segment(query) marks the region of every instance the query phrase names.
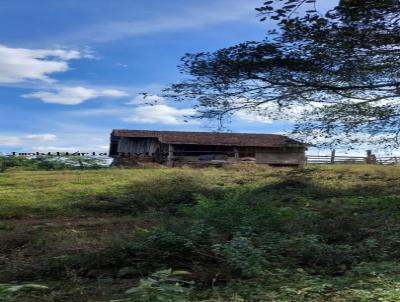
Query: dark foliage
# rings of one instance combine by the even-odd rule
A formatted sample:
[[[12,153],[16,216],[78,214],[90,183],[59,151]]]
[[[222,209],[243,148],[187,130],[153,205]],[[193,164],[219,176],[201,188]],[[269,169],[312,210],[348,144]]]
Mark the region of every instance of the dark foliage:
[[[173,85],[165,91],[166,95],[180,101],[196,101],[201,118],[217,119],[221,122],[237,111],[243,111],[278,119],[297,119],[297,126],[295,132],[309,138],[316,137],[329,138],[329,143],[353,143],[366,140],[372,137],[389,145],[397,144],[399,131],[400,67],[400,3],[395,0],[373,1],[343,0],[335,7],[324,13],[317,11],[318,0],[277,0],[265,2],[258,10],[263,20],[270,18],[277,21],[277,28],[269,31],[264,41],[250,41],[214,52],[204,52],[184,55],[181,66],[181,72],[190,76],[188,80]]]
[[[13,168],[17,168],[27,170],[42,170],[47,171],[52,170],[75,169],[94,169],[103,168],[106,166],[104,161],[100,159],[93,157],[71,156],[65,156],[61,157],[55,156],[38,156],[30,157],[20,156],[4,155],[0,155],[0,172],[3,172],[8,169]]]
[[[48,285],[50,290],[41,296],[20,292],[13,301],[105,301],[128,298],[123,291],[137,285],[153,272],[170,268],[192,272],[187,281],[196,281],[189,301],[231,301],[235,298],[250,301],[397,301],[400,252],[400,224],[399,173],[397,167],[348,166],[309,167],[302,171],[288,170],[255,170],[237,180],[231,170],[206,186],[199,180],[210,175],[196,170],[197,179],[183,170],[173,173],[147,174],[134,169],[139,178],[129,184],[109,191],[109,200],[101,193],[90,195],[67,195],[72,207],[84,208],[84,200],[90,205],[90,212],[79,211],[76,217],[65,218],[61,215],[52,219],[28,217],[4,220],[0,227],[0,282],[21,284],[32,282]],[[21,188],[4,179],[3,183],[13,191]],[[212,184],[224,181],[226,185],[216,188]],[[99,176],[98,172],[89,171],[82,174]],[[103,171],[109,179],[113,171]],[[65,174],[50,172],[51,176]],[[15,173],[9,170],[4,176]],[[221,170],[209,170],[220,174]],[[23,173],[17,171],[18,178]]]

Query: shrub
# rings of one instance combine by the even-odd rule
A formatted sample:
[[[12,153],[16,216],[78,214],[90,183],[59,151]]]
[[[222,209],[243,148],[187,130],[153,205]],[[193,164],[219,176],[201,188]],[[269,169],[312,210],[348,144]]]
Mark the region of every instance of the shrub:
[[[17,293],[18,291],[25,290],[34,290],[47,289],[47,287],[42,285],[34,284],[15,285],[9,284],[0,284],[0,302],[5,302],[9,301],[11,297]]]
[[[322,241],[321,238],[315,235],[304,235],[300,237],[284,238],[276,242],[273,248],[273,252],[281,255],[290,261],[294,261],[294,265],[299,265],[312,272],[329,273],[334,275],[343,273],[355,263],[358,261],[350,245],[338,245],[328,244]]]
[[[172,269],[157,271],[145,279],[141,279],[139,285],[126,291],[126,292],[130,297],[122,301],[133,302],[139,301],[146,302],[189,302],[188,297],[191,289],[186,286],[193,284],[193,282],[181,280],[183,276],[191,275],[190,273],[185,271],[174,271]]]
[[[109,164],[106,160],[94,157],[86,156],[34,156],[30,157],[20,156],[13,156],[9,155],[3,156],[0,155],[0,172],[3,172],[8,169],[13,168],[18,168],[28,170],[43,170],[47,171],[52,170],[79,169],[94,169],[103,168],[109,166]]]
[[[254,246],[254,245],[249,238],[242,236],[238,235],[233,237],[228,243],[222,244],[215,244],[212,248],[215,253],[220,256],[224,258],[231,268],[232,268],[233,272],[240,276],[248,278],[250,277],[254,277],[261,274],[263,270],[263,267],[267,262],[265,258],[265,252],[262,250]]]

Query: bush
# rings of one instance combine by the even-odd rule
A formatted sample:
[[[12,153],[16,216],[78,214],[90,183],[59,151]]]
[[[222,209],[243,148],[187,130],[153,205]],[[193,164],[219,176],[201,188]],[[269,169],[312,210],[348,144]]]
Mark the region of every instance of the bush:
[[[27,290],[29,291],[34,290],[38,290],[47,289],[47,287],[42,285],[34,284],[15,285],[11,284],[0,284],[0,302],[6,302],[10,301],[11,297],[15,295],[20,291],[23,290]]]
[[[107,167],[109,164],[104,160],[99,158],[86,156],[34,156],[30,157],[18,156],[0,156],[0,172],[3,172],[8,169],[12,168],[16,168],[28,170],[43,170],[47,171],[52,170],[79,169],[95,169]]]
[[[263,250],[256,247],[254,245],[249,238],[243,236],[237,235],[232,238],[228,243],[222,244],[216,244],[212,246],[212,250],[219,256],[223,257],[228,264],[231,268],[234,274],[240,277],[240,276],[248,278],[253,277],[260,275],[263,271],[263,267],[268,263],[265,258],[265,253]]]
[[[248,190],[240,190],[226,195],[222,200],[198,195],[196,205],[184,207],[184,216],[180,217],[180,223],[167,223],[164,228],[149,232],[142,245],[137,247],[136,251],[152,251],[152,255],[157,259],[164,258],[165,264],[173,266],[179,264],[188,266],[198,251],[216,259],[220,274],[228,278],[232,276],[249,278],[261,275],[268,269],[282,267],[293,269],[302,268],[313,274],[343,275],[358,263],[377,260],[393,259],[397,253],[399,239],[395,234],[380,234],[369,230],[362,211],[356,217],[351,211],[339,210],[333,206],[328,206],[321,209],[269,202],[262,196],[262,201],[256,198],[250,199]],[[210,259],[199,257],[195,260],[206,265]]]
[[[122,301],[133,302],[139,301],[146,302],[189,302],[188,297],[191,289],[182,285],[191,285],[193,282],[181,280],[183,276],[191,275],[190,273],[185,271],[174,271],[171,269],[166,270],[157,271],[145,279],[141,279],[139,285],[126,291],[126,292],[130,297]]]
[[[35,167],[35,166],[34,162],[29,159],[25,157],[11,156],[1,156],[0,154],[0,172],[3,172],[8,169],[14,167],[23,167],[29,169],[31,169]]]
[[[258,170],[243,176],[222,170],[167,169],[162,171],[118,170],[83,173],[64,173],[72,179],[79,175],[80,180],[48,182],[46,173],[37,173],[35,182],[23,179],[24,173],[7,173],[0,177],[5,203],[9,199],[19,206],[25,194],[37,194],[43,183],[48,204],[55,205],[59,195],[68,193],[68,207],[79,210],[66,213],[74,215],[85,206],[93,212],[83,214],[91,216],[101,213],[101,219],[87,223],[87,216],[58,221],[58,216],[48,225],[33,226],[15,221],[5,221],[0,234],[2,274],[4,282],[30,280],[48,280],[55,283],[54,292],[43,298],[23,296],[23,291],[10,301],[86,301],[90,298],[101,301],[124,298],[135,302],[143,299],[168,299],[210,302],[247,301],[311,302],[324,301],[399,301],[400,224],[399,167],[317,168],[301,171],[273,170],[265,172]],[[191,279],[196,281],[196,287],[187,295],[188,286],[181,284],[182,288],[161,283],[159,277],[149,274],[170,267],[178,268],[192,272]],[[141,276],[150,276],[125,296],[120,294]],[[23,217],[34,214],[27,206]],[[64,184],[53,192],[53,184]],[[34,202],[46,196],[38,194]],[[85,186],[97,181],[99,186]],[[69,194],[68,190],[75,191],[80,186],[76,194]],[[8,225],[19,225],[12,231]],[[161,296],[170,290],[171,296]],[[47,175],[62,175],[56,172]],[[37,232],[45,227],[46,232]],[[46,244],[44,239],[55,244]],[[61,227],[65,232],[57,233]]]

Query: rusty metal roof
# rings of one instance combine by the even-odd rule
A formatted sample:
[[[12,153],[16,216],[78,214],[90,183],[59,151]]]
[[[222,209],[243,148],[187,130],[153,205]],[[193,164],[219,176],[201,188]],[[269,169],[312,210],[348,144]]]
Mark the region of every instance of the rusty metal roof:
[[[203,145],[214,145],[237,146],[268,147],[305,147],[307,145],[282,135],[272,134],[259,134],[237,133],[205,132],[191,132],[169,131],[130,130],[112,130],[112,136],[117,137],[146,138],[157,138],[161,143],[170,144],[180,144]]]

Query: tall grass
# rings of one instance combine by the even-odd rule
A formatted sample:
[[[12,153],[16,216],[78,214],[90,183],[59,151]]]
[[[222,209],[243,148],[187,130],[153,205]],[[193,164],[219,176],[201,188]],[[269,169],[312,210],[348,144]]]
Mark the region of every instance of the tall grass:
[[[400,168],[375,166],[310,166],[302,170],[245,165],[226,169],[195,169],[185,168],[149,170],[141,169],[128,170],[112,169],[87,170],[39,171],[8,170],[0,175],[0,282],[33,282],[48,285],[51,289],[40,297],[28,293],[18,296],[19,301],[105,301],[128,298],[123,292],[156,271],[171,268],[191,271],[190,281],[196,281],[189,300],[194,301],[398,301],[399,277],[400,243]]]

